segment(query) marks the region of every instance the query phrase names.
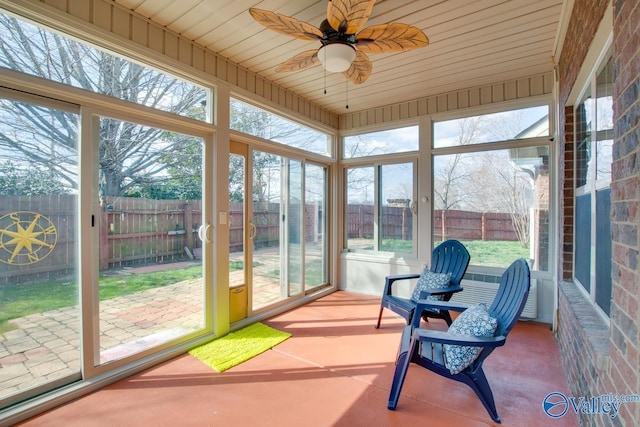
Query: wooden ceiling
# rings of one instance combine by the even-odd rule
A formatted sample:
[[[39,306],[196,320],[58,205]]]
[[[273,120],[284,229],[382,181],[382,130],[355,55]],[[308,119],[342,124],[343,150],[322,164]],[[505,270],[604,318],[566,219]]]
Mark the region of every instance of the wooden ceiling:
[[[371,77],[361,85],[348,84],[342,74],[325,73],[320,64],[298,72],[276,73],[275,67],[297,53],[320,46],[320,42],[299,40],[269,30],[254,21],[247,10],[252,7],[275,11],[318,26],[326,16],[327,0],[114,0],[119,4],[209,49],[251,71],[337,114],[362,110],[438,94],[550,72],[553,68],[552,57],[563,9],[563,0],[378,0],[365,27],[377,24],[399,22],[410,24],[423,30],[430,40],[429,46],[416,50],[392,54],[369,55],[374,65]]]

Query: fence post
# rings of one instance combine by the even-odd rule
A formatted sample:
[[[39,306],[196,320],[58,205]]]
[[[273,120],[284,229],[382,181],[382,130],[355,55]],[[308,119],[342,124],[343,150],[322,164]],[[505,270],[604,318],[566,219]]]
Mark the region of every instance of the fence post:
[[[110,246],[109,239],[109,212],[107,211],[101,205],[100,209],[99,220],[99,267],[100,270],[108,269],[109,265]]]
[[[484,211],[481,215],[481,240],[484,241],[486,240],[486,229],[485,231],[486,225],[486,218],[485,213]]]
[[[445,241],[446,239],[446,210],[443,209],[441,212],[441,220],[442,238],[441,236],[442,241]]]
[[[184,225],[185,235],[184,239],[186,247],[188,247],[193,253],[194,247],[193,222],[193,205],[188,201],[183,204]]]

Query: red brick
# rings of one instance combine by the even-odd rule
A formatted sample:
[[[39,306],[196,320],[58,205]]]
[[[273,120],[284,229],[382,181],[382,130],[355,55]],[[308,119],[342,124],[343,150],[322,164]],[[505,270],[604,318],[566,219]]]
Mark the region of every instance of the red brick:
[[[18,364],[23,362],[27,360],[26,356],[22,353],[16,353],[18,354],[14,354],[1,358],[0,359],[0,366],[6,367],[12,365]]]

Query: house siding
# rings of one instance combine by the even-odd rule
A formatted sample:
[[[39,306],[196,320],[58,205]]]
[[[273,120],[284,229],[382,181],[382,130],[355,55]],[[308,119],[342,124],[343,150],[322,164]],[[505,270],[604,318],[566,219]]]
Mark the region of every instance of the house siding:
[[[545,95],[550,95],[553,91],[553,76],[551,72],[539,75],[478,87],[412,100],[396,104],[373,108],[340,115],[339,123],[341,132],[357,128],[384,124],[463,109],[467,108],[484,106],[503,102],[523,99]]]

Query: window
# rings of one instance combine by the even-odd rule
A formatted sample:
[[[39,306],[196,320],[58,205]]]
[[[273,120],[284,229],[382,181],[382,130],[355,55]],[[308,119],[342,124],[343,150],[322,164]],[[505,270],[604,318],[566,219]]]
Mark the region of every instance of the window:
[[[387,130],[359,135],[345,137],[343,143],[343,156],[345,159],[406,152],[418,150],[418,133],[419,129],[418,126],[411,126],[402,128]]]
[[[4,81],[0,93],[0,299],[0,335],[17,337],[7,354],[16,362],[7,381],[0,382],[0,409],[78,381],[88,380],[212,330],[205,314],[212,311],[212,300],[205,298],[204,261],[198,232],[213,184],[202,179],[205,163],[210,167],[213,130],[206,120],[203,102],[212,91],[0,13],[0,66],[16,71],[19,88],[12,87],[13,80]]]
[[[106,363],[138,353],[205,328],[205,301],[201,257],[195,257],[202,251],[202,243],[197,237],[198,226],[202,223],[202,188],[203,138],[100,116],[100,155],[97,167],[99,174],[98,184],[102,210],[100,216],[100,251],[99,302],[98,306],[100,354],[94,363]],[[127,146],[127,153],[116,173],[107,165],[117,164],[116,146]]]
[[[471,265],[505,268],[517,257],[528,259],[533,270],[547,271],[549,267],[549,221],[550,217],[549,182],[549,139],[540,137],[549,135],[548,105],[530,108],[462,118],[434,123],[433,178],[433,227],[434,245],[451,237],[463,242],[471,254]],[[502,142],[500,149],[492,148],[492,142]]]
[[[473,144],[479,144],[519,139],[549,136],[548,115],[548,106],[539,106],[501,112],[436,122],[433,127],[434,148],[452,147]]]
[[[0,149],[0,337],[0,352],[7,363],[2,366],[2,380],[0,384],[0,408],[36,394],[38,388],[74,382],[79,378],[81,369],[80,312],[78,304],[80,294],[78,240],[78,146],[79,109],[43,98],[26,102],[8,98],[0,89],[0,126],[2,138],[16,143]]]
[[[206,120],[204,105],[207,97],[207,89],[156,70],[148,66],[121,57],[87,44],[75,41],[67,37],[35,26],[0,13],[0,33],[4,34],[0,40],[0,66],[71,86],[160,110],[199,120]],[[25,40],[29,40],[28,49],[25,49]]]
[[[415,185],[417,173],[416,168],[419,144],[419,126],[414,126],[398,128],[343,137],[342,153],[347,165],[346,170],[346,220],[345,224],[346,248],[350,251],[378,251],[402,254],[416,254],[415,235],[417,231],[417,219],[415,213]],[[394,154],[392,159],[379,157],[374,163],[363,163],[360,158]],[[349,165],[349,159],[353,159]]]
[[[414,239],[413,232],[415,228],[414,221],[414,162],[405,163],[389,164],[361,167],[354,167],[346,169],[347,193],[346,217],[347,237],[347,249],[352,250],[370,250],[400,253],[414,253]]]
[[[587,84],[583,94],[575,108],[575,175],[576,188],[575,211],[575,234],[574,275],[576,280],[604,312],[609,316],[611,295],[611,248],[610,225],[611,190],[610,190],[613,137],[612,73],[613,67],[610,52],[604,61],[599,65]]]
[[[230,103],[231,113],[231,129],[264,139],[276,142],[324,156],[332,156],[331,141],[331,136],[256,107],[232,98]]]

